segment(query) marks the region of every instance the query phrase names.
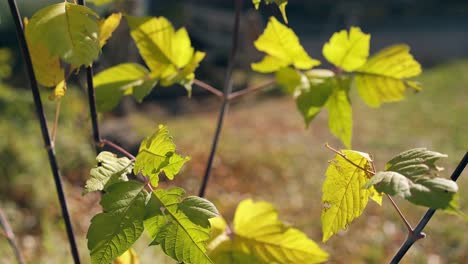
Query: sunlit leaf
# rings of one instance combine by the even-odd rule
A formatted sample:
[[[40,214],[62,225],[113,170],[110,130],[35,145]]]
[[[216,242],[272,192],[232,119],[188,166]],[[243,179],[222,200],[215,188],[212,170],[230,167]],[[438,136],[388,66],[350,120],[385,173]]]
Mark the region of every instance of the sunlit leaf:
[[[135,251],[131,248],[125,252],[120,256],[113,261],[113,264],[138,264],[139,262],[138,257]]]
[[[310,123],[320,111],[327,101],[332,93],[336,81],[335,78],[329,78],[321,80],[322,82],[311,83],[309,89],[301,92],[301,94],[297,97],[296,102],[297,107],[303,116],[306,126],[309,126]]]
[[[83,65],[90,65],[98,56],[100,51],[99,36],[98,15],[87,7],[67,2],[57,3],[44,8],[35,13],[30,20],[26,30],[29,42],[32,47],[39,45],[43,46],[49,51],[52,56],[59,56],[60,59],[67,63],[77,67]]]
[[[277,212],[271,204],[264,202],[255,202],[248,199],[243,201],[238,206],[234,218],[234,226],[233,233],[229,235],[232,239],[221,237],[221,241],[213,240],[210,245],[214,243],[219,242],[217,246],[213,248],[210,256],[219,261],[218,263],[319,263],[328,260],[328,254],[322,250],[318,245],[299,230],[289,227],[279,220]],[[233,255],[233,259],[230,261],[229,255]],[[241,262],[243,261],[252,261],[250,262]]]
[[[154,239],[152,245],[160,245],[163,250],[166,254],[179,262],[198,264],[213,263],[206,253],[206,243],[210,237],[210,224],[209,219],[217,216],[218,212],[212,203],[202,198],[193,196],[181,199],[185,192],[179,188],[173,188],[168,190],[159,189],[154,191],[152,196],[148,204],[148,212],[145,218],[145,227],[149,232],[150,236]]]
[[[437,177],[433,178],[429,177],[419,177],[414,180],[397,172],[391,171],[386,171],[382,172],[378,172],[374,177],[372,177],[366,185],[368,187],[373,186],[377,191],[401,197],[409,201],[414,204],[428,207],[436,209],[446,209],[453,205],[452,201],[453,201],[458,190],[458,186],[455,182],[447,179]]]
[[[116,29],[119,25],[122,17],[122,13],[113,13],[108,17],[99,21],[100,37],[99,41],[101,49],[104,45],[105,45],[107,41],[112,35],[112,34]]]
[[[325,58],[334,65],[348,72],[354,71],[364,65],[369,54],[370,35],[363,33],[359,27],[351,27],[349,31],[344,30],[334,33],[328,42],[323,47],[322,51]]]
[[[156,80],[151,78],[147,69],[139,64],[131,63],[123,63],[107,69],[94,76],[94,82],[96,98],[96,104],[99,111],[107,111],[113,109],[120,101],[123,96],[133,94],[136,99],[141,102],[146,95],[153,89],[157,82]]]
[[[406,45],[395,45],[382,50],[370,58],[364,65],[357,69],[356,79],[356,84],[359,94],[368,105],[372,107],[378,107],[381,103],[386,102],[398,101],[404,99],[404,93],[407,86],[420,91],[420,87],[411,81],[406,79],[417,76],[422,72],[420,65],[409,52],[410,48]]]
[[[152,136],[147,138],[142,141],[135,162],[134,173],[136,174],[141,172],[144,175],[150,177],[152,185],[156,187],[159,182],[159,175],[162,171],[166,177],[172,180],[186,162],[190,160],[190,157],[183,157],[175,153],[176,149],[168,130],[166,126],[160,125],[158,129]]]
[[[250,64],[253,70],[264,73],[276,71],[284,67],[291,65],[298,69],[309,69],[320,64],[320,62],[314,59],[310,58],[299,42],[299,40],[295,33],[289,28],[281,23],[275,17],[271,17],[264,32],[254,43],[255,47],[260,51],[264,52],[267,54],[261,62]]]
[[[124,181],[128,181],[127,175],[132,171],[133,164],[129,159],[125,157],[119,158],[114,154],[107,151],[102,151],[96,158],[97,163],[96,167],[92,168],[90,172],[90,178],[86,182],[85,188],[82,194],[85,194],[94,191],[102,191],[107,189],[111,185],[115,183]]]
[[[349,79],[343,79],[339,78],[341,79],[336,79],[336,85],[333,90],[327,101],[326,106],[328,110],[328,123],[330,131],[343,142],[344,145],[349,148],[351,146],[352,130],[352,110],[348,95],[350,82]]]
[[[281,12],[283,18],[286,24],[288,21],[286,13],[286,6],[288,2],[288,0],[264,0],[264,3],[267,4],[276,3]],[[252,2],[257,10],[258,10],[260,4],[262,0],[252,0]]]
[[[101,202],[104,212],[93,217],[87,234],[88,246],[91,256],[91,262],[94,264],[109,263],[129,249],[140,236],[144,228],[143,223],[145,212],[145,201],[148,194],[144,191],[143,184],[132,181],[122,182],[111,185],[103,196]]]
[[[371,174],[366,172],[361,169],[371,170],[370,160],[369,154],[350,150],[342,150],[341,152],[352,162],[361,167],[360,169],[337,154],[330,163],[326,172],[326,178],[322,186],[322,212],[321,216],[323,236],[323,241],[327,241],[332,236],[342,229],[346,229],[353,220],[361,215],[368,202],[368,200],[375,193],[371,190],[362,188],[365,183],[369,180]]]

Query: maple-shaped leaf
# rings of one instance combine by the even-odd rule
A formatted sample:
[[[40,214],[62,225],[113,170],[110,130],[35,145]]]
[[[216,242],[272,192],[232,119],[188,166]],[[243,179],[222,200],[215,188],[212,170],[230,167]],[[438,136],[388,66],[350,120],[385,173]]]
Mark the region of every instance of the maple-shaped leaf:
[[[326,178],[322,186],[322,212],[321,217],[323,236],[323,242],[327,241],[330,237],[342,229],[346,229],[349,224],[355,219],[361,215],[368,202],[368,198],[372,198],[378,194],[372,188],[368,189],[362,188],[372,175],[360,168],[371,170],[371,159],[367,153],[350,150],[341,150],[345,157],[362,168],[356,167],[341,156],[337,154],[330,163],[326,172]],[[376,202],[382,198],[375,197]]]
[[[374,55],[362,66],[356,70],[357,73],[355,77],[356,86],[360,96],[370,107],[378,107],[381,103],[388,102],[399,101],[404,98],[404,93],[407,87],[419,90],[421,89],[418,83],[407,79],[419,75],[422,71],[420,65],[409,52],[410,50],[409,46],[401,44],[388,47],[380,51]]]
[[[369,51],[370,35],[363,33],[359,27],[351,27],[349,32],[346,30],[342,30],[333,34],[329,41],[324,45],[322,51],[324,56],[329,62],[342,69],[348,72],[351,72],[359,68],[364,65],[369,55]]]
[[[145,227],[153,241],[152,245],[160,245],[163,250],[166,254],[179,262],[198,264],[213,263],[206,253],[206,242],[210,237],[210,224],[209,219],[218,216],[218,211],[212,203],[205,199],[198,197],[192,196],[182,199],[185,192],[182,188],[172,188],[167,190],[158,189],[153,192],[147,206],[147,213],[145,217]]]
[[[90,178],[86,182],[85,188],[83,194],[95,191],[102,191],[107,189],[111,185],[115,183],[124,181],[128,181],[127,175],[132,172],[133,165],[132,161],[125,157],[118,158],[115,154],[107,151],[103,151],[96,156],[97,166],[91,169],[90,174]]]
[[[84,6],[71,3],[64,2],[48,6],[38,11],[32,16],[26,29],[26,33],[31,46],[42,45],[54,56],[58,56],[61,60],[76,67],[83,65],[90,65],[98,56],[100,52],[99,37],[98,15],[90,9]]]
[[[269,21],[265,30],[261,36],[254,42],[255,47],[260,51],[265,52],[267,55],[260,62],[251,64],[252,69],[258,72],[266,73],[278,71],[280,69],[291,65],[298,69],[308,70],[309,69],[320,64],[319,60],[311,59],[299,42],[299,40],[295,33],[289,28],[281,23],[275,17],[270,17]]]
[[[103,196],[101,202],[104,212],[96,215],[92,218],[91,223],[87,234],[88,246],[91,256],[91,263],[95,264],[108,263],[121,255],[129,249],[141,235],[144,229],[145,203],[147,199],[148,195],[144,189],[144,185],[140,183],[132,181],[122,182],[111,185]]]
[[[270,204],[265,202],[255,202],[248,199],[239,203],[235,213],[232,233],[228,234],[222,234],[213,240],[209,245],[213,247],[210,256],[217,260],[227,262],[216,262],[219,263],[242,263],[242,261],[252,261],[247,263],[319,263],[328,260],[328,254],[321,249],[314,241],[310,239],[302,232],[286,225],[278,219],[278,214],[274,207]],[[236,257],[232,261],[228,261],[229,253]]]
[[[283,19],[286,22],[284,23],[288,23],[288,21],[286,13],[286,5],[288,4],[288,0],[263,0],[265,4],[267,4],[276,3],[282,15]],[[254,5],[255,9],[259,10],[258,9],[262,0],[252,0],[252,2]]]
[[[136,174],[141,173],[145,176],[149,177],[152,185],[156,187],[159,182],[159,175],[162,171],[166,177],[172,180],[186,162],[190,160],[190,157],[183,157],[175,153],[176,148],[166,126],[159,125],[158,130],[151,136],[143,140],[141,143],[138,154],[135,161],[134,172]]]

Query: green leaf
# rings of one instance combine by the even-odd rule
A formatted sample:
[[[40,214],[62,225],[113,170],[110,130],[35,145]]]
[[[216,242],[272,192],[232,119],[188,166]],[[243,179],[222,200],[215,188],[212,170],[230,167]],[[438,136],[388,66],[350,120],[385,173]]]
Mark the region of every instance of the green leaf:
[[[143,140],[140,146],[138,155],[136,157],[134,169],[134,173],[137,174],[141,172],[144,176],[150,176],[151,184],[156,187],[159,182],[159,174],[163,172],[167,178],[172,180],[186,162],[190,160],[190,157],[183,157],[175,153],[176,148],[171,136],[169,136],[169,132],[166,126],[160,125],[157,131],[150,137]]]
[[[302,77],[301,73],[294,69],[289,67],[285,67],[278,70],[275,75],[277,83],[284,88],[285,91],[290,94],[294,94],[297,89],[301,84],[303,78]]]
[[[131,63],[123,63],[107,69],[94,76],[94,82],[96,97],[96,104],[99,111],[108,111],[112,109],[120,102],[121,98],[125,95],[133,94],[136,99],[141,102],[146,95],[153,89],[157,82],[156,80],[149,77],[149,73],[147,69],[139,64]]]
[[[297,107],[301,114],[303,115],[306,126],[309,127],[310,123],[318,114],[329,98],[333,92],[333,88],[335,84],[335,78],[330,78],[322,80],[321,82],[310,83],[310,88],[306,91],[304,91],[297,97],[296,102]]]
[[[114,260],[113,264],[137,264],[139,263],[137,253],[131,248],[125,252],[120,256]]]
[[[93,217],[87,234],[88,244],[88,249],[90,250],[92,263],[109,263],[129,249],[140,236],[144,230],[143,221],[145,214],[145,202],[148,194],[144,191],[144,185],[137,182],[129,181],[127,182],[122,182],[111,185],[103,196],[101,202],[104,212]]]
[[[353,71],[364,65],[369,55],[369,51],[370,35],[363,33],[359,27],[351,27],[349,31],[344,30],[334,33],[328,42],[323,47],[322,51],[324,56],[329,62],[342,69],[349,72]]]
[[[457,184],[453,181],[442,178],[419,177],[414,180],[397,172],[391,171],[385,171],[383,172],[379,172],[373,177],[369,181],[366,185],[366,187],[374,186],[377,191],[393,195],[399,196],[409,201],[414,204],[429,207],[436,209],[446,209],[454,205],[453,201],[458,190]]]
[[[352,131],[352,110],[348,95],[350,83],[350,79],[336,79],[336,85],[333,90],[326,103],[326,106],[328,110],[328,123],[330,131],[343,142],[344,145],[349,148],[351,147]]]
[[[322,186],[322,212],[321,216],[323,236],[323,242],[327,241],[331,236],[335,234],[341,229],[346,229],[353,220],[361,215],[368,202],[368,199],[376,193],[371,189],[363,189],[362,187],[369,179],[371,175],[347,161],[341,156],[337,154],[333,160],[329,164],[326,174],[326,178]],[[362,168],[371,170],[371,159],[367,153],[350,150],[342,150],[341,152],[350,160]]]
[[[143,59],[150,69],[152,78],[158,78],[163,86],[169,86],[175,83],[178,83],[185,86],[193,80],[194,76],[194,72],[200,62],[204,57],[206,53],[195,51],[191,44],[189,36],[185,28],[175,31],[171,23],[165,17],[137,17],[127,16],[127,20],[131,31],[131,35],[135,42]]]
[[[381,103],[386,102],[401,101],[404,97],[404,92],[408,86],[417,90],[421,89],[416,83],[406,79],[417,76],[422,72],[420,65],[409,52],[410,48],[406,45],[395,45],[382,50],[370,58],[364,65],[357,69],[356,79],[356,86],[361,97],[370,107],[378,107]]]
[[[428,174],[432,171],[438,171],[442,169],[436,166],[435,163],[437,161],[441,158],[446,158],[447,155],[433,151],[428,150],[425,148],[415,148],[403,152],[399,154],[390,160],[385,166],[385,170],[389,171],[393,171],[401,174],[412,179]]]
[[[267,4],[275,3],[277,4],[279,9],[286,24],[288,23],[288,21],[286,13],[286,6],[288,2],[288,0],[264,0],[264,3]],[[252,0],[252,2],[256,9],[258,10],[261,0]]]
[[[96,158],[97,166],[91,169],[90,174],[90,178],[86,182],[85,189],[82,194],[84,194],[95,191],[101,191],[106,190],[110,186],[115,183],[124,181],[128,181],[127,174],[131,173],[133,165],[132,161],[125,157],[119,158],[114,154],[110,152],[102,151]]]
[[[166,254],[179,262],[200,264],[209,263],[213,263],[206,253],[206,242],[210,237],[210,227],[209,218],[220,215],[212,203],[200,197],[189,196],[183,200],[181,198],[185,192],[179,188],[173,188],[168,190],[155,190],[148,204],[148,210],[149,214],[145,217],[145,226],[154,240],[152,244],[161,245],[161,247]]]
[[[101,48],[105,45],[107,41],[112,35],[112,34],[116,29],[119,25],[122,17],[122,13],[113,13],[108,17],[99,21],[100,38],[99,43],[100,41],[100,46]]]
[[[271,17],[264,32],[254,43],[255,47],[260,51],[265,52],[267,55],[260,62],[251,64],[252,69],[258,72],[266,73],[270,72],[274,72],[284,67],[291,65],[298,69],[309,69],[320,64],[320,62],[314,59],[310,58],[299,42],[299,40],[295,33],[289,28],[281,23],[275,17]]]
[[[29,41],[32,46],[41,45],[45,46],[52,55],[59,56],[62,61],[77,67],[84,65],[90,65],[98,56],[100,51],[99,36],[98,15],[88,8],[83,6],[66,2],[51,5],[40,10],[32,16],[26,29]]]
[[[298,230],[287,226],[279,220],[277,212],[271,204],[264,202],[255,202],[248,199],[241,202],[237,207],[234,219],[234,229],[231,235],[232,239],[231,250],[237,255],[236,259],[253,259],[247,255],[252,255],[262,263],[318,263],[328,260],[328,254],[322,250],[315,242],[308,238],[305,234]],[[226,255],[226,249],[218,249],[217,252]],[[226,259],[226,257],[220,256],[213,256],[219,259]],[[223,242],[219,244],[223,248]],[[213,253],[217,250],[213,248]]]

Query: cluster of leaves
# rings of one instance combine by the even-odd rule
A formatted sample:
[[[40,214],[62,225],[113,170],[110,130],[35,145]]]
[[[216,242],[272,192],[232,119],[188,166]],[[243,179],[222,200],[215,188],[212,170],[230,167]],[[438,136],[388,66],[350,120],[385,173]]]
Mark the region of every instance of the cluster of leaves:
[[[458,187],[455,182],[444,178],[437,177],[437,172],[442,169],[434,165],[436,161],[447,156],[443,154],[422,148],[416,148],[404,152],[391,159],[386,165],[384,171],[375,172],[374,164],[369,154],[351,150],[343,150],[337,153],[326,171],[326,178],[322,188],[322,213],[321,217],[323,233],[323,242],[327,240],[341,229],[346,229],[351,222],[362,214],[370,198],[380,205],[382,204],[382,193],[403,198],[414,204],[439,209],[457,211],[457,195]]]
[[[103,212],[93,217],[87,236],[92,263],[108,263],[128,251],[145,230],[153,241],[150,245],[160,245],[165,253],[179,262],[190,263],[212,263],[206,252],[206,242],[209,238],[210,230],[210,224],[208,220],[218,215],[217,208],[210,202],[200,197],[190,196],[183,198],[185,192],[182,188],[160,189],[153,190],[153,186],[157,186],[159,174],[172,175],[171,178],[178,173],[188,157],[184,158],[175,153],[175,146],[165,126],[159,126],[158,131],[142,142],[139,152],[134,161],[125,157],[119,158],[109,152],[101,152],[97,157],[98,165],[90,171],[90,177],[86,183],[84,193],[99,191],[104,191],[101,202]],[[140,174],[150,179],[146,185],[134,180],[128,180],[132,170],[135,175]]]
[[[349,95],[350,88],[354,83],[362,99],[371,107],[377,107],[384,102],[400,101],[403,97],[407,86],[418,90],[422,89],[417,83],[407,79],[421,74],[420,64],[410,55],[408,46],[401,44],[388,47],[369,58],[370,35],[362,32],[360,28],[351,27],[349,31],[343,30],[333,34],[329,41],[323,47],[323,56],[336,67],[334,70],[312,69],[321,63],[310,57],[301,45],[297,36],[293,31],[273,17],[271,17],[264,32],[254,43],[256,48],[267,54],[262,60],[251,65],[253,70],[263,73],[275,73],[277,82],[284,87],[288,93],[293,94],[296,99],[297,107],[303,116],[307,127],[324,106],[328,109],[330,131],[336,136],[349,148],[351,144],[352,132],[352,110]]]

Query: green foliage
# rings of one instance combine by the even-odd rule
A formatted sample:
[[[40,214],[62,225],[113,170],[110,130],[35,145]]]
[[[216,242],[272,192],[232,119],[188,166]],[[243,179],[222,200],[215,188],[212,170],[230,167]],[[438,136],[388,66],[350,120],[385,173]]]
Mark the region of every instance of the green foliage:
[[[40,10],[33,15],[25,31],[32,46],[36,44],[43,45],[50,51],[51,55],[59,56],[61,60],[76,67],[83,65],[90,65],[98,56],[100,51],[99,40],[99,36],[98,15],[88,8],[83,6],[66,2],[51,5]]]
[[[88,248],[90,251],[92,263],[108,263],[122,254],[129,249],[140,236],[144,229],[143,222],[145,214],[145,202],[147,195],[143,185],[133,181],[115,183],[108,188],[106,193],[102,198],[101,202],[104,212],[96,215],[91,221],[87,236],[88,242]]]
[[[282,222],[278,220],[278,214],[271,204],[264,202],[256,202],[248,199],[241,202],[238,206],[234,217],[233,230],[231,231],[217,232],[219,235],[211,241],[210,246],[211,251],[210,255],[216,263],[319,263],[328,260],[328,254],[322,250],[315,242],[310,239],[303,233],[295,228],[289,227]],[[224,221],[220,220],[216,220],[218,230],[226,230],[226,225]]]
[[[403,152],[399,154],[386,163],[385,170],[392,171],[405,175],[405,176],[414,178],[428,174],[429,174],[433,171],[437,171],[442,169],[435,165],[435,162],[442,158],[446,158],[447,155],[440,153],[428,150],[425,148],[415,148]]]
[[[172,180],[186,162],[190,160],[190,157],[183,157],[175,153],[176,148],[171,136],[169,136],[169,132],[166,126],[160,125],[157,131],[150,137],[143,140],[140,146],[138,154],[136,158],[134,170],[135,175],[141,172],[144,176],[148,176],[153,186],[158,186],[159,180],[159,174],[162,173],[168,178]]]
[[[264,3],[267,4],[276,3],[282,15],[283,19],[286,22],[284,23],[288,23],[288,21],[286,13],[286,6],[288,2],[288,0],[264,0]],[[262,0],[252,0],[252,2],[257,10],[258,10],[259,7]]]
[[[98,165],[90,170],[90,178],[86,182],[85,189],[82,194],[84,194],[95,191],[102,191],[107,189],[107,187],[115,183],[124,181],[128,181],[127,174],[131,173],[133,165],[132,161],[125,157],[119,158],[114,154],[110,152],[105,151],[100,153],[96,158]]]
[[[190,196],[182,200],[181,198],[185,192],[179,188],[174,188],[167,190],[155,190],[148,203],[148,208],[151,208],[145,218],[145,227],[153,241],[152,245],[161,245],[161,247],[166,254],[179,262],[199,264],[208,263],[213,263],[206,253],[206,242],[210,236],[210,224],[208,220],[218,215],[218,212],[212,203],[200,197]]]
[[[274,17],[270,17],[268,24],[264,32],[254,43],[255,47],[260,51],[265,52],[267,55],[260,62],[251,64],[252,69],[256,71],[265,73],[278,71],[280,69],[291,65],[298,69],[309,69],[320,64],[320,62],[314,59],[310,58],[301,45],[298,38],[294,32],[286,26],[281,23]]]
[[[157,83],[156,79],[150,77],[147,69],[141,65],[134,63],[124,63],[107,69],[101,72],[94,77],[94,81],[96,97],[96,104],[99,111],[107,111],[113,109],[120,101],[123,96],[128,95],[133,95],[140,103],[147,94],[149,93]]]
[[[329,113],[328,122],[330,131],[341,140],[346,147],[351,147],[352,129],[352,110],[351,105],[348,94],[349,92],[350,80],[347,78],[336,78],[335,81],[336,84],[333,90],[326,103],[327,108]]]
[[[373,189],[363,189],[362,186],[367,182],[371,175],[347,161],[341,156],[337,154],[330,164],[326,172],[326,178],[322,188],[322,213],[321,217],[323,234],[323,241],[327,241],[331,236],[335,234],[341,229],[345,229],[353,220],[361,215],[368,202],[368,199],[373,197],[379,203],[380,199]],[[371,159],[368,154],[356,151],[348,150],[343,150],[342,153],[346,158],[362,168],[371,169]]]
[[[0,48],[0,82],[4,79],[10,77],[12,72],[12,69],[10,64],[12,59],[12,53],[10,49],[4,48]]]

